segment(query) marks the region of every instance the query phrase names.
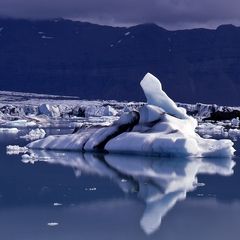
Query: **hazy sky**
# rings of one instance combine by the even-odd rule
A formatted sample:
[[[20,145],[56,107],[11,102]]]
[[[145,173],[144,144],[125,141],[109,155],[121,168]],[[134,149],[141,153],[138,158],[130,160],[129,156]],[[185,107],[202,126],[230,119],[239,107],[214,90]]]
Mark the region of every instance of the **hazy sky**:
[[[0,0],[0,16],[28,18],[51,18],[60,17],[81,20],[110,25],[131,25],[148,22],[154,22],[169,29],[189,28],[198,27],[209,27],[211,28],[224,23],[232,23],[236,25],[240,25],[240,0],[118,0],[120,1],[112,0]]]

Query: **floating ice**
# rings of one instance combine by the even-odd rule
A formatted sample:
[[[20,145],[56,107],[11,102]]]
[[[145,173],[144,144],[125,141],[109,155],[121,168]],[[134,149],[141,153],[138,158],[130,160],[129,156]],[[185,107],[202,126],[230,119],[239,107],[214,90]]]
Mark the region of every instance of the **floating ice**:
[[[101,116],[116,116],[118,113],[114,108],[108,105],[109,106],[101,106],[103,107],[95,106],[90,106],[86,107],[85,112],[85,117],[89,117],[96,116],[100,117]]]
[[[52,203],[54,204],[52,205],[57,207],[58,206],[62,206],[64,204],[58,203]]]
[[[202,135],[223,135],[224,133],[224,126],[211,123],[201,123],[201,125],[200,123],[196,129],[197,132]]]
[[[25,127],[30,126],[28,127],[35,126],[36,124],[36,122],[23,119],[21,119],[17,120],[10,121],[5,125],[9,126],[16,127]]]
[[[49,222],[47,225],[51,227],[58,226],[60,224],[56,222]]]
[[[96,191],[97,190],[96,187],[89,187],[85,188],[85,191]]]
[[[229,137],[233,138],[240,137],[240,129],[229,129],[228,133]]]
[[[235,118],[234,117],[231,121],[232,128],[233,127],[239,127],[240,123],[239,117]]]
[[[29,133],[23,136],[21,136],[21,138],[25,138],[25,139],[33,141],[34,140],[40,139],[45,137],[46,133],[44,129],[32,129]]]
[[[179,156],[190,157],[188,156],[201,157],[225,157],[232,156],[234,152],[233,143],[231,140],[218,140],[201,138],[195,131],[197,125],[197,121],[186,114],[186,110],[177,106],[167,95],[163,90],[160,81],[152,75],[148,73],[140,83],[146,96],[148,104],[143,106],[137,111],[133,111],[122,115],[119,120],[115,121],[111,126],[102,128],[93,128],[85,129],[74,134],[58,136],[50,136],[44,139],[33,142],[27,146],[31,148],[65,150],[92,151],[101,151],[127,153],[151,155],[169,156],[174,157]]]
[[[8,156],[9,155],[17,155],[21,153],[25,153],[29,150],[28,149],[27,147],[21,147],[17,145],[8,145],[6,148]]]
[[[60,112],[58,106],[46,104],[41,104],[43,105],[40,105],[38,109],[39,109],[39,113],[47,116],[54,117],[58,117],[60,116]]]
[[[0,128],[0,133],[10,133],[15,134],[19,132],[20,131],[16,128]]]

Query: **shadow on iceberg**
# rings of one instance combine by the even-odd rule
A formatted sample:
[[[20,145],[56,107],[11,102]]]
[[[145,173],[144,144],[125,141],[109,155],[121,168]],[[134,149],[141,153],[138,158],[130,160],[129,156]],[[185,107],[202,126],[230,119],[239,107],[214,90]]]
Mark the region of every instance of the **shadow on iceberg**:
[[[24,155],[23,162],[36,161],[45,161],[49,164],[59,164],[63,166],[73,168],[77,178],[83,173],[96,175],[109,178],[113,181],[118,184],[122,191],[129,194],[134,193],[144,202],[146,206],[140,221],[140,225],[146,234],[152,234],[160,227],[162,219],[174,206],[177,202],[186,198],[187,192],[192,191],[198,186],[197,174],[217,174],[227,176],[233,174],[233,169],[235,162],[230,158],[200,158],[196,159],[186,158],[167,158],[149,157],[133,155],[90,153],[59,152],[51,151],[30,150],[30,155]]]
[[[147,99],[147,104],[143,106],[137,111],[133,111],[123,115],[109,127],[96,128],[96,127],[81,129],[77,132],[73,134],[56,136],[52,136],[30,143],[28,147],[34,149],[69,150],[94,152],[129,153],[133,154],[152,155],[167,157],[188,157],[231,157],[235,151],[231,140],[225,140],[203,139],[195,132],[197,125],[197,121],[186,114],[186,110],[177,106],[171,98],[163,91],[160,81],[148,72],[140,84]]]

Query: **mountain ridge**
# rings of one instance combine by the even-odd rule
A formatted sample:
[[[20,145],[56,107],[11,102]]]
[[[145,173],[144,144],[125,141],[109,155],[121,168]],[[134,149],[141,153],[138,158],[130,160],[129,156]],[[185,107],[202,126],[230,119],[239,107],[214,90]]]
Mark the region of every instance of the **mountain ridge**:
[[[221,25],[216,29],[168,30],[151,23],[138,25],[130,27],[119,27],[105,26],[83,22],[62,19],[44,20],[29,20],[7,19],[0,18],[0,90],[32,92],[50,94],[74,95],[86,99],[108,99],[142,101],[144,97],[139,86],[139,82],[148,71],[161,79],[164,88],[175,101],[193,103],[197,102],[214,103],[225,105],[239,105],[240,77],[240,28],[232,25]]]

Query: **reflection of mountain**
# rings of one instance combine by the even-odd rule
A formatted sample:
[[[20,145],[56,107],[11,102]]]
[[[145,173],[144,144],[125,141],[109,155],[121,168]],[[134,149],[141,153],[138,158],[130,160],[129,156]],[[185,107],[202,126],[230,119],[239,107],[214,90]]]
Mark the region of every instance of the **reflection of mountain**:
[[[160,159],[152,157],[120,155],[85,154],[56,152],[50,151],[34,151],[33,154],[38,161],[45,160],[49,163],[73,167],[77,177],[83,172],[111,178],[113,181],[117,182],[124,192],[137,192],[139,197],[145,202],[146,206],[142,217],[140,221],[141,226],[147,234],[151,234],[159,228],[162,219],[167,213],[177,202],[186,198],[187,192],[194,190],[197,185],[197,174],[201,173],[208,174],[218,174],[226,176],[233,173],[234,162],[230,159],[179,159]]]

